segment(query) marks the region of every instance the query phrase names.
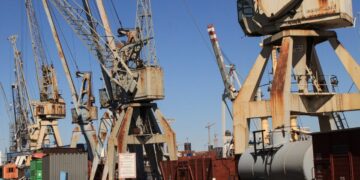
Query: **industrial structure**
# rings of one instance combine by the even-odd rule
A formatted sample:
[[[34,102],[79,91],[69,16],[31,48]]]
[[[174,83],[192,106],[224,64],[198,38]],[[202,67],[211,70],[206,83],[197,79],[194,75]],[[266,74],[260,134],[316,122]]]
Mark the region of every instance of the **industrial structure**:
[[[35,141],[37,145],[30,145],[36,149],[40,149],[42,146],[44,138],[50,134],[54,135],[56,146],[62,146],[62,143],[58,128],[58,120],[65,118],[66,111],[64,99],[60,96],[55,70],[52,64],[48,64],[48,60],[46,58],[45,51],[42,43],[43,43],[40,35],[40,31],[33,6],[31,0],[26,0],[25,3],[28,19],[29,28],[31,37],[34,57],[34,61],[36,66],[36,74],[40,95],[40,100],[32,102],[33,115],[36,123],[33,127],[29,127],[34,130],[30,136],[31,141]]]
[[[101,23],[96,20],[92,14],[87,1],[83,1],[84,8],[64,0],[50,0],[51,4],[59,11],[74,31],[96,57],[102,69],[105,88],[100,90],[100,101],[102,108],[109,109],[104,116],[111,120],[110,133],[106,138],[107,144],[105,148],[106,152],[106,159],[103,163],[102,179],[114,179],[119,154],[131,152],[136,153],[137,163],[137,178],[146,178],[147,175],[160,178],[159,161],[165,159],[176,160],[175,138],[175,134],[157,107],[155,100],[159,100],[164,98],[163,87],[163,75],[162,70],[157,62],[153,37],[152,19],[150,2],[147,0],[141,0],[137,1],[137,10],[136,27],[132,29],[127,29],[119,28],[118,33],[120,37],[125,37],[125,43],[117,39],[112,33],[105,9],[102,0],[96,1],[97,9],[100,13]],[[52,18],[48,2],[44,0],[43,2],[54,37],[58,47],[61,45]],[[99,165],[101,161],[94,158],[90,179],[94,178]]]
[[[215,57],[223,82],[225,89],[224,87],[224,92],[222,95],[222,109],[221,113],[222,131],[221,130],[222,136],[222,143],[224,144],[223,153],[223,157],[226,157],[226,152],[231,150],[225,148],[225,144],[227,143],[226,128],[226,111],[227,109],[230,115],[232,121],[233,119],[233,114],[231,108],[227,102],[228,101],[233,101],[237,95],[238,92],[241,87],[241,84],[234,64],[225,64],[224,56],[219,44],[218,38],[216,33],[215,28],[213,25],[209,25],[208,28],[208,32],[210,40],[211,41]]]
[[[16,150],[26,151],[31,150],[39,149],[46,144],[49,146],[49,135],[53,134],[55,140],[56,146],[62,146],[62,144],[57,125],[57,119],[63,117],[65,114],[65,105],[63,100],[57,90],[57,85],[55,77],[51,77],[50,79],[42,79],[48,83],[46,87],[42,83],[41,89],[48,92],[42,92],[40,96],[42,96],[42,101],[31,101],[25,80],[23,69],[23,62],[20,51],[16,48],[16,42],[17,36],[14,35],[9,37],[13,47],[14,53],[14,59],[16,79],[16,83],[12,86],[15,123],[15,132],[17,141]],[[47,73],[52,73],[54,76],[54,70],[45,69],[49,66],[43,65],[43,75]],[[56,97],[55,99],[47,100],[46,99],[49,92]],[[54,92],[50,91],[54,88]]]
[[[315,47],[320,43],[329,42],[346,70],[358,89],[360,88],[359,65],[339,41],[335,32],[328,29],[352,26],[353,20],[352,1],[284,1],[280,0],[275,2],[268,0],[257,1],[247,0],[238,0],[239,23],[247,35],[254,36],[267,35],[263,42],[263,47],[255,63],[238,94],[233,104],[234,118],[234,135],[235,153],[239,158],[238,168],[240,177],[246,179],[264,178],[287,179],[311,179],[313,163],[312,144],[309,135],[297,127],[297,116],[305,115],[318,117],[320,131],[326,131],[344,128],[344,120],[341,115],[342,112],[360,110],[359,93],[348,93],[340,94],[331,90],[338,82],[335,75],[328,79],[320,63]],[[265,144],[264,141],[258,143],[254,132],[254,147],[249,148],[249,122],[254,118],[271,118],[272,122],[270,144]],[[273,77],[270,90],[270,98],[266,100],[256,101],[254,97],[261,82],[265,68],[272,53]],[[261,136],[267,136],[265,127],[262,127]],[[295,77],[296,91],[292,85],[292,77]],[[249,163],[255,168],[249,169]],[[259,149],[255,144],[262,144]],[[332,127],[332,121],[336,126]],[[305,137],[300,139],[299,135]]]
[[[191,143],[187,140],[184,144],[184,151],[177,151],[176,136],[170,125],[171,119],[165,118],[156,102],[164,99],[164,72],[157,59],[151,4],[150,0],[137,0],[135,24],[134,28],[124,28],[120,20],[119,27],[113,28],[103,0],[77,2],[72,0],[41,0],[54,44],[67,81],[72,102],[71,117],[73,126],[70,145],[63,145],[58,128],[58,120],[65,118],[67,105],[61,95],[53,62],[47,56],[45,45],[32,0],[24,0],[30,33],[39,98],[30,96],[23,67],[23,57],[16,44],[17,36],[8,37],[13,49],[15,81],[12,85],[12,106],[8,101],[1,83],[0,88],[11,125],[11,138],[7,164],[3,165],[1,179],[88,179],[92,180],[133,179],[278,179],[308,180],[315,179],[356,179],[360,171],[360,149],[355,137],[360,134],[360,128],[349,128],[344,112],[360,110],[360,93],[341,93],[334,91],[340,83],[336,75],[327,75],[318,57],[316,46],[328,41],[356,87],[360,89],[360,66],[340,42],[334,29],[353,26],[352,0],[237,0],[238,21],[245,34],[251,37],[264,36],[260,52],[245,81],[241,85],[234,64],[226,64],[226,59],[221,49],[214,25],[209,25],[207,29],[224,88],[222,95],[222,146],[216,147],[211,146],[211,129],[216,122],[206,124],[208,135],[208,151],[198,152],[191,149]],[[99,91],[99,110],[95,103],[92,80],[94,76],[91,71],[72,70],[63,47],[66,39],[57,20],[60,15],[95,59],[100,69],[103,86]],[[299,116],[312,116],[318,119],[320,132],[312,133],[297,124]],[[270,83],[262,85],[266,67],[272,67]],[[233,122],[233,134],[226,129],[226,108]],[[260,119],[261,128],[250,130],[250,123]],[[79,86],[75,82],[75,77],[80,79]],[[268,92],[260,90],[268,85]],[[218,145],[215,133],[214,145]],[[99,120],[98,128],[93,122]],[[82,136],[85,142],[81,144]]]

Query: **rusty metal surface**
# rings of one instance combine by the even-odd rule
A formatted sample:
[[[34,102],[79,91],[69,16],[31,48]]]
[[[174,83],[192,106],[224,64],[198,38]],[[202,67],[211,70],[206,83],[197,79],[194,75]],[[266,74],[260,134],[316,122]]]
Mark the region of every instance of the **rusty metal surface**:
[[[279,32],[284,29],[321,29],[323,30],[353,26],[352,0],[305,0],[301,1],[281,0],[251,0],[246,2],[255,4],[252,8],[253,14],[251,15],[245,13],[242,9],[241,3],[245,3],[245,0],[239,0],[240,8],[238,9],[239,13],[239,22],[243,30],[247,35],[256,36],[273,34]],[[247,12],[251,10],[247,10]]]
[[[139,76],[137,84],[137,88],[134,99],[135,101],[142,100],[159,100],[164,98],[163,74],[163,70],[161,68],[157,67],[146,67],[139,69],[133,71],[137,74],[139,74]]]
[[[278,46],[280,41],[281,48],[280,57],[277,59],[276,68],[270,88],[270,99],[258,101],[254,101],[252,94],[259,86],[255,83],[258,79],[262,79],[263,75],[260,70],[267,64],[256,62],[233,105],[234,119],[234,136],[235,154],[242,154],[247,146],[249,130],[247,128],[248,122],[255,118],[272,118],[272,129],[281,128],[285,128],[285,132],[290,131],[290,116],[295,115],[299,116],[304,115],[318,116],[320,122],[321,130],[331,130],[330,122],[335,121],[328,118],[323,118],[329,113],[360,110],[360,93],[347,93],[337,94],[334,92],[330,92],[324,88],[323,91],[313,91],[317,83],[326,80],[316,77],[323,74],[322,70],[317,58],[316,53],[315,46],[324,41],[329,41],[346,69],[356,85],[360,78],[358,75],[359,69],[358,63],[352,58],[350,54],[340,43],[336,37],[336,33],[332,31],[302,30],[286,30],[266,39],[264,48],[270,46],[272,51],[272,46]],[[304,88],[299,88],[300,82],[298,78],[297,85],[300,92],[292,92],[291,77],[292,70],[293,68],[295,76],[298,70],[301,75],[305,75],[311,80],[311,84]],[[299,64],[300,60],[305,62]],[[328,88],[331,87],[325,83]],[[314,87],[310,93],[311,87]]]
[[[161,161],[160,164],[163,179],[179,180],[183,179],[190,180],[219,179],[223,179],[236,180],[238,179],[237,171],[236,170],[235,159],[231,158],[225,159],[216,159],[215,156],[216,156],[214,152],[205,152],[204,154],[195,156],[186,157],[182,157],[175,161]]]
[[[318,179],[328,180],[335,179],[341,179],[343,178],[353,180],[357,179],[360,171],[360,146],[358,142],[358,138],[360,135],[360,128],[352,128],[352,129],[315,133],[312,134],[314,155],[315,178]]]
[[[248,120],[249,116],[248,115],[249,109],[245,109],[243,105],[247,104],[253,100],[259,86],[261,78],[263,74],[272,50],[272,46],[264,46],[264,47],[257,58],[255,63],[252,69],[246,79],[235,100],[233,104],[233,116],[234,120],[233,122],[234,132],[234,136],[235,154],[239,154],[245,151],[245,150],[248,145],[249,138],[248,133]]]
[[[339,1],[337,0],[315,0],[311,1],[305,1],[304,4],[304,18],[318,17],[319,16],[330,15],[339,12]]]
[[[39,118],[54,119],[60,119],[65,118],[66,114],[66,108],[65,103],[61,103],[41,102],[33,102],[34,108],[34,116],[41,117]]]
[[[345,48],[339,41],[337,38],[332,38],[329,40],[332,47],[335,51],[338,57],[346,70],[352,79],[358,89],[360,89],[360,77],[358,74],[360,71],[360,67],[358,63],[357,62]]]
[[[119,128],[117,136],[117,141],[118,153],[125,153],[127,150],[127,139],[126,139],[129,133],[129,129],[131,120],[132,118],[133,112],[133,108],[131,107],[127,109],[124,117],[121,122],[120,128]]]
[[[85,151],[85,149],[75,148],[66,148],[59,147],[55,148],[44,148],[42,149],[42,153],[49,154],[57,153],[58,154],[67,154],[80,153],[84,153]]]
[[[297,114],[321,115],[323,113],[333,112],[352,111],[360,110],[360,94],[356,93],[346,94],[328,94],[324,93],[320,94],[297,94],[295,93],[291,95],[291,111]],[[317,98],[317,101],[313,100]]]
[[[289,104],[290,98],[290,81],[292,62],[292,55],[293,41],[291,37],[285,37],[282,44],[281,49],[280,56],[278,61],[276,70],[270,94],[271,98],[272,121],[272,129],[284,128],[286,123],[290,118],[290,102]],[[290,123],[287,124],[290,125]]]
[[[159,109],[156,108],[155,111],[155,115],[160,121],[160,123],[164,131],[162,132],[165,134],[166,138],[165,140],[167,144],[170,158],[170,160],[176,160],[177,158],[176,153],[177,155],[176,144],[176,134],[172,129],[168,122],[162,114]]]

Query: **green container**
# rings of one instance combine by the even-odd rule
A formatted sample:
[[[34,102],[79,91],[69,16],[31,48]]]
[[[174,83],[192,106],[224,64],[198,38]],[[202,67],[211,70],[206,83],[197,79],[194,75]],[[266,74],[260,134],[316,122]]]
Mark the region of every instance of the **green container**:
[[[33,180],[42,180],[42,159],[35,159],[31,161],[30,166],[30,179]]]

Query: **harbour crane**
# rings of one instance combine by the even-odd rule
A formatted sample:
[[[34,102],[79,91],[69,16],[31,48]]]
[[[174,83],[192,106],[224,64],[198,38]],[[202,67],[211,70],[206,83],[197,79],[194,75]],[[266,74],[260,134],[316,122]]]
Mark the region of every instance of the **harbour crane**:
[[[331,87],[337,86],[337,79],[330,76],[330,82],[326,77],[318,56],[316,46],[328,41],[336,55],[358,89],[360,88],[359,65],[356,61],[340,42],[334,29],[353,26],[352,0],[338,1],[288,0],[237,0],[239,25],[247,36],[266,36],[262,43],[261,51],[255,60],[254,64],[236,97],[233,104],[234,122],[233,120],[235,156],[239,158],[238,173],[241,179],[314,179],[312,173],[327,167],[314,165],[313,160],[313,149],[311,139],[304,133],[293,127],[297,127],[296,116],[312,116],[318,119],[320,131],[326,131],[345,128],[342,117],[335,119],[336,127],[331,126],[332,119],[343,112],[360,110],[360,98],[359,93],[340,93],[331,91]],[[249,123],[258,118],[271,118],[271,133],[270,144],[266,144],[262,141],[257,141],[255,133],[265,133],[261,131],[254,132],[254,143],[252,147],[249,146]],[[255,100],[256,95],[271,55],[273,59],[273,74],[268,99]],[[297,138],[293,133],[301,133],[302,138]],[[279,52],[274,53],[274,49],[279,49]],[[262,143],[262,148],[256,145]]]
[[[28,91],[26,84],[25,77],[23,73],[23,63],[21,53],[17,48],[16,43],[17,39],[17,35],[13,35],[8,38],[11,43],[14,53],[14,62],[15,68],[14,67],[15,76],[15,83],[11,86],[12,88],[13,107],[15,124],[14,125],[14,132],[16,140],[16,151],[25,151],[30,150],[31,146],[30,136],[31,132],[30,129],[30,125],[35,123],[35,119],[33,116],[33,112],[32,108],[30,104],[30,99]]]
[[[64,18],[85,45],[95,56],[102,70],[102,79],[104,80],[105,88],[100,90],[100,101],[101,107],[108,110],[104,115],[105,119],[110,118],[112,123],[110,133],[107,140],[107,155],[102,174],[102,179],[114,179],[118,153],[136,153],[138,161],[137,166],[137,178],[141,179],[145,179],[148,174],[159,179],[161,175],[159,165],[159,161],[164,159],[177,160],[176,153],[175,134],[154,101],[164,99],[163,84],[163,72],[157,61],[155,50],[153,30],[151,8],[149,0],[137,0],[137,19],[136,27],[132,29],[118,28],[118,35],[126,41],[122,41],[113,35],[102,0],[97,0],[96,3],[101,20],[101,23],[96,20],[91,13],[89,6],[80,7],[78,4],[70,2],[66,0],[43,0],[43,4],[48,17],[49,23],[53,24],[48,1],[52,4]],[[56,43],[60,44],[55,26],[51,26]],[[94,171],[96,162],[93,162],[92,175]],[[150,53],[142,52],[148,47]],[[149,165],[149,169],[144,167]]]
[[[224,87],[224,91],[222,95],[222,115],[221,119],[222,125],[222,138],[223,144],[225,144],[227,139],[225,131],[226,131],[226,108],[230,114],[231,120],[233,116],[232,111],[229,106],[227,102],[228,100],[232,102],[235,98],[239,89],[241,88],[241,84],[234,64],[225,64],[224,56],[223,55],[218,39],[215,29],[214,25],[210,24],[212,25],[208,25],[208,32],[209,36],[213,49],[216,61],[223,81]],[[226,154],[226,150],[224,148],[223,150],[223,156],[227,155]]]
[[[54,25],[53,21],[49,21],[51,29],[52,29],[56,36],[54,37],[60,60],[64,70],[69,86],[74,107],[71,111],[72,113],[72,122],[75,126],[72,134],[70,146],[71,147],[75,148],[79,139],[81,134],[84,136],[87,146],[89,154],[89,159],[93,160],[94,156],[98,157],[97,146],[97,141],[96,132],[95,128],[92,123],[92,121],[97,119],[97,107],[94,105],[95,99],[92,93],[92,89],[91,72],[75,72],[77,78],[82,78],[82,82],[80,88],[80,93],[78,94],[76,90],[75,84],[64,52],[62,46],[58,37],[56,29],[54,29]],[[46,14],[50,17],[50,12],[45,9]]]
[[[6,111],[6,114],[8,118],[9,122],[9,128],[10,132],[9,141],[10,139],[9,144],[10,144],[9,151],[11,153],[13,153],[17,151],[17,144],[15,132],[16,131],[15,126],[15,120],[12,114],[12,105],[10,104],[6,94],[3,86],[2,83],[0,83],[0,87],[1,95],[3,99],[3,104]]]
[[[40,97],[38,101],[33,101],[31,106],[34,106],[33,111],[34,118],[36,119],[35,123],[32,125],[34,129],[37,129],[38,133],[33,133],[31,139],[36,142],[33,148],[36,149],[40,149],[42,146],[44,138],[53,133],[56,146],[62,146],[62,142],[58,128],[58,120],[65,118],[65,112],[66,112],[64,100],[59,93],[57,79],[54,67],[52,64],[48,64],[48,60],[46,58],[45,51],[43,46],[39,27],[34,8],[31,0],[25,0],[25,3],[32,45],[34,60],[36,67],[36,75],[39,89]],[[51,130],[49,133],[49,129]]]

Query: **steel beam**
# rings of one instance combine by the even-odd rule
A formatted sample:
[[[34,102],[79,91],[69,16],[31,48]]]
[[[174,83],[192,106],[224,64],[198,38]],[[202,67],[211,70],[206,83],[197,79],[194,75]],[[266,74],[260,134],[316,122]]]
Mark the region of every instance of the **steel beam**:
[[[353,111],[360,110],[360,94],[355,93],[353,94],[330,94],[326,95],[316,94],[311,95],[297,94],[291,94],[291,111],[295,114],[314,115],[331,112],[336,112]],[[319,101],[314,102],[313,99],[317,99]]]
[[[315,46],[320,43],[325,41],[329,41],[347,71],[353,80],[358,89],[360,85],[360,77],[356,75],[360,72],[358,63],[356,62],[336,38],[336,33],[332,31],[294,30],[285,30],[270,37],[264,40],[264,47],[254,65],[233,104],[234,118],[233,127],[234,125],[235,154],[239,154],[243,153],[248,145],[249,138],[249,121],[254,118],[272,118],[272,129],[283,128],[290,134],[290,120],[292,116],[295,123],[295,116],[299,115],[318,116],[321,130],[326,131],[331,129],[331,118],[335,112],[339,112],[360,110],[360,94],[356,93],[350,94],[337,94],[334,92],[329,92],[319,60],[316,53]],[[254,101],[254,96],[261,80],[269,56],[272,50],[274,76],[270,94],[270,100]],[[297,83],[299,89],[298,93],[291,93],[291,77],[292,69],[294,69],[295,76],[299,76]],[[313,92],[310,92],[307,84],[310,77],[313,85]],[[278,46],[282,49],[278,59],[277,54],[273,48]]]
[[[233,104],[233,114],[234,122],[233,120],[234,138],[235,154],[243,153],[248,145],[249,137],[249,126],[247,114],[244,111],[246,110],[240,105],[243,103],[247,103],[253,100],[265,69],[267,63],[272,51],[272,46],[264,46],[253,67],[245,81],[236,98]]]
[[[283,40],[280,52],[280,56],[278,61],[276,70],[272,86],[270,96],[271,94],[271,100],[270,98],[271,103],[272,119],[272,129],[285,128],[290,127],[290,104],[291,74],[293,55],[293,46],[294,42],[292,37],[284,37]]]
[[[358,89],[359,91],[360,89],[360,78],[359,74],[360,70],[359,64],[356,61],[351,55],[338,40],[337,38],[330,38],[329,40],[331,45],[335,51],[335,52],[346,70],[352,79]]]

